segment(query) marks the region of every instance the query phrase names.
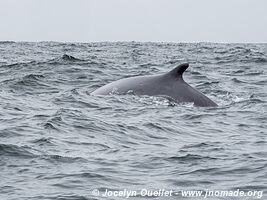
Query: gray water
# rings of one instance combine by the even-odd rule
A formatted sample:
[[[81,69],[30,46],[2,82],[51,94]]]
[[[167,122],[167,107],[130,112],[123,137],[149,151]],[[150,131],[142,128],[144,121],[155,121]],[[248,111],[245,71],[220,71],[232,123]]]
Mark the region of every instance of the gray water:
[[[129,42],[107,43],[67,43],[45,42],[36,43],[16,42],[0,42],[0,199],[4,200],[111,199],[127,199],[123,197],[103,197],[106,190],[113,191],[128,190],[139,191],[143,189],[156,190],[161,189],[177,191],[177,195],[169,197],[152,197],[156,199],[192,199],[180,196],[179,191],[186,190],[235,190],[263,192],[263,196],[247,197],[209,197],[208,199],[260,199],[266,199],[267,185],[267,115],[267,44],[168,43],[147,43]],[[89,95],[95,89],[112,81],[131,76],[159,74],[164,73],[184,62],[189,62],[190,66],[184,75],[184,80],[220,105],[216,108],[200,108],[187,103],[178,104],[164,98],[128,95],[113,95],[102,97]],[[139,194],[129,199],[152,199]]]

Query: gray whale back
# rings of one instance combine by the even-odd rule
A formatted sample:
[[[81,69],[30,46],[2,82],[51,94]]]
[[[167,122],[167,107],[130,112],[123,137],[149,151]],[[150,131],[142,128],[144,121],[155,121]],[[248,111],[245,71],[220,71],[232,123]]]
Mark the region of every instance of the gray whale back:
[[[203,94],[192,87],[183,80],[183,74],[189,66],[188,62],[178,66],[172,70],[164,74],[158,75],[139,76],[121,79],[103,86],[97,89],[90,94],[95,95],[108,95],[112,93],[121,94],[125,94],[130,91],[137,95],[161,96],[165,97],[170,98],[179,103],[182,102],[193,102],[195,106],[204,106],[209,107],[207,106],[213,107],[218,105]]]

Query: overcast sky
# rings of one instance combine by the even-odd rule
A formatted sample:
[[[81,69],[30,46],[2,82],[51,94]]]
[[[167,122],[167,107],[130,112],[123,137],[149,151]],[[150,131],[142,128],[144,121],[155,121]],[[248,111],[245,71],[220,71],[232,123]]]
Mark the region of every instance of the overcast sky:
[[[49,41],[78,42],[111,41],[154,41],[179,42],[267,42],[267,0],[0,0],[0,40],[29,41]]]

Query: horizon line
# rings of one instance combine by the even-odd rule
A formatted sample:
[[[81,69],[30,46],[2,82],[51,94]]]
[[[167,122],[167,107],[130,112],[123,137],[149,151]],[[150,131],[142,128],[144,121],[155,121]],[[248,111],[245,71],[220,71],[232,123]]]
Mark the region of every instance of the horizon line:
[[[206,41],[165,41],[150,41],[126,40],[117,41],[109,40],[105,40],[87,41],[68,41],[50,40],[38,40],[34,41],[24,40],[0,40],[0,43],[24,43],[22,42],[29,43],[44,43],[48,42],[57,43],[135,43],[174,43],[179,44],[177,43],[182,43],[193,44],[200,43],[219,44],[267,44],[267,42],[224,42]]]

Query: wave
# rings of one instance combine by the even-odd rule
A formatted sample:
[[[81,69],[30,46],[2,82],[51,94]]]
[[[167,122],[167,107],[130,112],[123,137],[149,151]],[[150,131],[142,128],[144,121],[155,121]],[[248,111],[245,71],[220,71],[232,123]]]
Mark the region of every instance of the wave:
[[[22,78],[25,80],[39,80],[41,78],[45,78],[44,75],[38,74],[29,74],[27,75],[26,75]]]
[[[13,44],[17,42],[13,41],[0,41],[0,45],[3,44],[4,45],[9,44]]]
[[[62,60],[69,61],[81,61],[81,59],[76,58],[73,56],[66,54],[64,54],[61,58]]]
[[[14,69],[18,68],[16,69],[21,69],[21,68],[35,65],[39,65],[43,63],[44,62],[33,61],[29,61],[27,62],[19,62],[8,64],[1,65],[0,68]]]
[[[219,158],[216,158],[208,156],[204,156],[193,154],[186,154],[188,155],[180,156],[174,156],[167,158],[167,160],[172,161],[188,161],[188,162],[200,160],[202,161],[207,160],[205,161],[210,160],[216,160]]]
[[[21,79],[23,80],[19,80],[17,81],[12,85],[15,87],[32,87],[32,88],[36,87],[41,88],[39,87],[49,88],[49,85],[47,85],[38,81],[40,76],[39,75],[35,76],[36,75],[32,75],[30,76],[26,76]]]
[[[30,148],[28,147],[21,147],[16,145],[10,144],[0,144],[0,156],[12,156],[20,158],[20,157],[24,157],[28,158],[35,157],[35,154],[32,153],[28,150],[26,150]]]
[[[55,146],[54,142],[53,144],[52,138],[43,138],[45,137],[37,139],[30,141],[33,143],[37,144],[41,146]]]
[[[82,162],[87,162],[87,160],[86,159],[82,157],[78,157],[66,156],[54,154],[55,155],[40,155],[39,158],[43,159],[49,162],[53,162],[70,163]]]

